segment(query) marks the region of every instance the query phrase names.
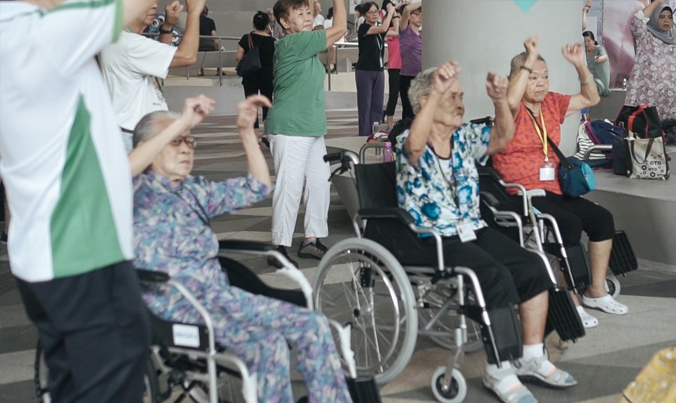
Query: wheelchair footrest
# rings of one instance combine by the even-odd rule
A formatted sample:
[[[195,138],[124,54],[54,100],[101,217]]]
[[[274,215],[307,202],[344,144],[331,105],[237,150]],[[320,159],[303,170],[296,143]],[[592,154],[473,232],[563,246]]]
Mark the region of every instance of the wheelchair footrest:
[[[497,350],[497,356],[490,341],[490,334],[486,325],[480,322],[482,337],[485,346],[487,346],[487,358],[489,363],[496,364],[498,355],[500,361],[513,360],[520,358],[522,355],[522,339],[520,323],[517,318],[514,308],[510,307],[504,307],[488,311],[491,324],[492,332]]]
[[[616,232],[613,238],[613,244],[610,257],[609,266],[612,272],[616,275],[623,275],[638,268],[638,264],[636,256],[625,232],[620,230]]]

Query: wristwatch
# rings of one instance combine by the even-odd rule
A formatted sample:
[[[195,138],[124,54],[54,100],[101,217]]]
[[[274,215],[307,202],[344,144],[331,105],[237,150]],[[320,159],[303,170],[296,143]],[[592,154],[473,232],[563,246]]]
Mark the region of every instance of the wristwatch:
[[[159,32],[162,34],[171,34],[173,33],[172,29],[166,30],[163,29],[163,25],[161,26],[160,27]]]

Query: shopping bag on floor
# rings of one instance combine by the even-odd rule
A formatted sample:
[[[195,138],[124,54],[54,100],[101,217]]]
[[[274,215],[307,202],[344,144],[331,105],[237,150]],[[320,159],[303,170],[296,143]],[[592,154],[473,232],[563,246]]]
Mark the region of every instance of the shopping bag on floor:
[[[633,131],[628,131],[628,135],[625,139],[625,142],[629,172],[629,178],[640,179],[660,179],[665,180],[669,178],[670,172],[668,164],[667,155],[662,137],[648,138],[637,137]]]
[[[662,127],[657,110],[655,106],[643,105],[636,106],[624,105],[620,111],[614,123],[619,127],[621,122],[624,128],[635,133],[637,137],[644,138],[654,138],[662,136]]]

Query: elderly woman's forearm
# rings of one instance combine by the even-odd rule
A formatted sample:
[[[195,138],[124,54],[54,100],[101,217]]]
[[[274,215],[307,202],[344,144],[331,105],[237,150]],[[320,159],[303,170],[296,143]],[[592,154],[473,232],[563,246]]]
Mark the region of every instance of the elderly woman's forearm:
[[[494,101],[495,113],[494,126],[491,135],[491,140],[487,152],[488,155],[492,155],[504,149],[513,138],[515,131],[515,126],[514,119],[511,112],[510,107],[506,99],[502,100]]]
[[[262,152],[255,136],[250,136],[242,140],[247,159],[248,172],[258,180],[268,186],[272,184],[268,166],[265,158]]]

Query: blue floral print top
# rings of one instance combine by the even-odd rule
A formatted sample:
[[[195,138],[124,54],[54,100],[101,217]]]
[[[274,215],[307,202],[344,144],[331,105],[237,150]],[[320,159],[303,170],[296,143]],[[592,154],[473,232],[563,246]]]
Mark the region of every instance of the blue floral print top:
[[[397,175],[397,194],[399,206],[407,210],[413,216],[416,226],[435,229],[442,236],[457,236],[456,224],[467,221],[475,231],[488,225],[481,219],[479,207],[479,176],[474,162],[484,165],[488,158],[486,154],[490,139],[491,127],[484,124],[465,124],[456,130],[452,136],[451,158],[447,159],[439,158],[428,144],[417,165],[413,165],[409,162],[404,146],[410,132],[406,131],[397,137],[396,153]]]
[[[217,257],[219,247],[217,238],[209,223],[210,219],[231,211],[248,206],[263,199],[271,192],[271,188],[256,179],[251,175],[214,182],[200,176],[187,176],[177,187],[173,187],[169,179],[148,169],[134,179],[134,241],[135,255],[134,264],[138,268],[165,272],[180,282],[185,283],[194,280],[210,282],[222,273]]]

